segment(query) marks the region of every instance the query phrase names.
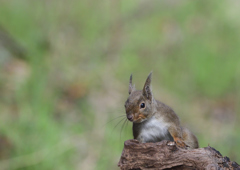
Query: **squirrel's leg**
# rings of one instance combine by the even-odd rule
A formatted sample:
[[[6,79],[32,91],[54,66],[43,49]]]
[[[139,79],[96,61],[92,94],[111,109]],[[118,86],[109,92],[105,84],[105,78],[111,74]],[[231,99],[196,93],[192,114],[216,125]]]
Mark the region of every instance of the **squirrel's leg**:
[[[199,147],[198,140],[196,136],[188,129],[184,127],[182,127],[182,135],[185,142],[190,148],[190,149],[194,149]]]
[[[180,128],[178,128],[174,126],[170,126],[168,129],[169,132],[173,138],[177,145],[177,146],[181,147],[185,147],[187,146],[184,141],[182,137],[182,129]]]

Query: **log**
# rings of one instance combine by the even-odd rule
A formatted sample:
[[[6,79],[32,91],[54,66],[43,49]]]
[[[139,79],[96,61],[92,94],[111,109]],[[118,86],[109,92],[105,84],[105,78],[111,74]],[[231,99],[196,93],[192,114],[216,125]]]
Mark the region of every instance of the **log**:
[[[192,150],[184,148],[180,148],[176,146],[175,142],[165,140],[160,142],[154,143],[140,143],[136,140],[127,140],[124,144],[124,148],[118,165],[121,170],[139,170],[152,169],[150,170],[157,169],[172,169],[176,170],[185,169],[189,170],[196,169],[207,169],[211,170],[226,169],[238,169],[240,170],[240,166],[235,162],[231,162],[228,157],[223,157],[220,152],[210,146],[203,148],[194,149]]]

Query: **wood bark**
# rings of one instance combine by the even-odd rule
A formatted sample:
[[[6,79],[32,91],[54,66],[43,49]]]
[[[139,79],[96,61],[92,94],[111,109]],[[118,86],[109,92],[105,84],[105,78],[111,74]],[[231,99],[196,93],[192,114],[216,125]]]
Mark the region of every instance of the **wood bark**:
[[[136,140],[127,140],[124,144],[124,148],[118,165],[121,170],[142,170],[149,169],[153,170],[158,169],[185,169],[189,170],[196,169],[207,169],[211,170],[226,169],[238,169],[240,170],[240,166],[235,162],[230,161],[229,157],[223,157],[220,152],[213,148],[209,146],[204,148],[200,148],[191,150],[184,148],[180,148],[176,146],[175,142],[167,141],[163,141],[155,143],[140,143]]]

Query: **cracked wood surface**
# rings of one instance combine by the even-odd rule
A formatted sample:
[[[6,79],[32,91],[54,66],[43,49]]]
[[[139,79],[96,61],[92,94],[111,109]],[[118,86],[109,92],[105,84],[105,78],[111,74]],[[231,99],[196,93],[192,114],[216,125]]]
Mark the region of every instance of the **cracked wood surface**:
[[[176,146],[175,142],[167,141],[163,141],[156,143],[140,143],[136,140],[127,140],[124,144],[124,148],[118,165],[121,170],[138,169],[142,170],[147,169],[197,169],[238,169],[240,170],[240,166],[235,162],[231,162],[228,157],[223,157],[220,152],[209,146],[204,148],[200,148],[191,150],[180,148]]]

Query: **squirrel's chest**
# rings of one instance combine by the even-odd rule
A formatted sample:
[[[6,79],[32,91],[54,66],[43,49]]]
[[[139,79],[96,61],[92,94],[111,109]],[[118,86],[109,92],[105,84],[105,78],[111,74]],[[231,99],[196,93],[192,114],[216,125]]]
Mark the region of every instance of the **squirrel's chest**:
[[[152,118],[142,123],[141,124],[138,130],[139,134],[137,135],[137,139],[144,143],[147,142],[158,142],[162,140],[172,140],[172,138],[169,132],[168,131],[168,124],[161,119],[157,119],[154,117],[152,117]]]

